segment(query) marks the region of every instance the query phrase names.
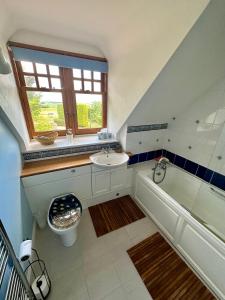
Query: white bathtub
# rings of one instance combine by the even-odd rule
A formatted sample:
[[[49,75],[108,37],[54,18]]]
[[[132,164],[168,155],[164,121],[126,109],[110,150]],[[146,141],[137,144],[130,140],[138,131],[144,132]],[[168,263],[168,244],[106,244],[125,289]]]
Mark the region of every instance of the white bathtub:
[[[152,181],[154,163],[152,162],[135,167],[135,186],[134,197],[168,238],[196,271],[199,275],[217,296],[221,299],[225,299],[225,282],[224,278],[225,272],[225,244],[222,240],[225,236],[224,220],[225,212],[225,203],[224,199],[211,191],[210,186],[199,179],[183,170],[172,165],[168,167],[166,176],[163,182],[158,185]],[[220,239],[210,231],[214,230]]]

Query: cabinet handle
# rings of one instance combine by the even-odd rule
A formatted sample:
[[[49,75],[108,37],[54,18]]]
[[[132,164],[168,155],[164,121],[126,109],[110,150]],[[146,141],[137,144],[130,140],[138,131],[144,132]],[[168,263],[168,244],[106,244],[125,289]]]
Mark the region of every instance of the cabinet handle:
[[[76,169],[72,169],[71,172],[72,173],[76,173]]]

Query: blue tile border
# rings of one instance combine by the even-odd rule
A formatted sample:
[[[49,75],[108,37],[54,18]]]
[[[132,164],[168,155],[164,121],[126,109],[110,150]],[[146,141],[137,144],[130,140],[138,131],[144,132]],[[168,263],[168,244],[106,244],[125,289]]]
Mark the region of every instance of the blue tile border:
[[[138,163],[151,160],[158,157],[162,155],[162,151],[161,149],[159,150],[155,150],[147,152],[137,154],[133,155],[129,158],[128,165],[132,165]]]
[[[170,161],[172,163],[192,174],[198,177],[206,182],[219,188],[225,191],[225,176],[196,163],[183,157],[171,152],[164,149],[158,149],[160,150],[156,150],[137,154],[131,156],[128,162],[128,165],[132,165],[138,163],[151,160],[156,158],[162,155],[168,158]]]
[[[211,184],[214,185],[219,188],[225,190],[225,176],[216,172],[214,172],[211,179]]]
[[[186,164],[186,159],[181,156],[177,155],[175,155],[174,164],[179,167],[182,168],[184,168],[185,162]]]
[[[135,132],[146,131],[156,130],[167,129],[168,127],[168,123],[164,123],[160,124],[156,124],[144,125],[132,126],[128,126],[127,129],[127,133],[131,133]]]
[[[186,160],[184,167],[184,169],[190,173],[195,175],[197,171],[198,167],[198,164],[188,160]]]
[[[114,150],[120,150],[121,146],[119,142],[112,142],[110,143],[98,144],[92,145],[88,145],[76,147],[71,147],[60,149],[54,149],[39,151],[22,153],[24,161],[37,160],[47,158],[51,158],[63,156],[65,155],[80,154],[87,152],[90,152],[99,151],[103,148],[111,147]]]

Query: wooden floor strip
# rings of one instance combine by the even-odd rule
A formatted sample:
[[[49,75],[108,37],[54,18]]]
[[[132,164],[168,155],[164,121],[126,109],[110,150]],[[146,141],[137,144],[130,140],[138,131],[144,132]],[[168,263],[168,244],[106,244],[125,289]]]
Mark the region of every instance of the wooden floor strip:
[[[164,239],[159,233],[155,233],[155,234],[133,247],[127,251],[137,270],[151,295],[154,300],[178,300],[180,299],[185,300],[209,300],[216,299],[193,272]]]
[[[132,199],[129,195],[122,197],[89,207],[89,210],[95,230],[98,237],[129,224],[140,219],[145,217],[144,213],[140,209]]]

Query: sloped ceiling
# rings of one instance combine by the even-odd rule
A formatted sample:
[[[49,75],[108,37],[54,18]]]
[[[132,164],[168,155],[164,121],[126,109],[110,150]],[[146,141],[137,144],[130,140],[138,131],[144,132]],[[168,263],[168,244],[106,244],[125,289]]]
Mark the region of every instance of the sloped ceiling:
[[[189,106],[203,95],[217,82],[225,77],[225,4],[224,0],[211,1],[210,3],[188,34],[182,43],[177,49],[172,57],[151,86],[147,91],[127,120],[127,125],[140,125],[144,124],[170,122],[173,117],[177,117],[180,113],[185,113]]]
[[[66,0],[62,1],[48,0],[31,1],[27,0],[5,0],[5,4],[9,13],[9,20],[14,23],[15,31],[26,30],[37,32],[70,41],[76,41],[97,47],[102,54],[108,59],[110,68],[109,75],[109,126],[115,133],[119,130],[151,84],[174,52],[207,5],[209,0],[138,0],[115,0],[111,1],[101,0]]]

